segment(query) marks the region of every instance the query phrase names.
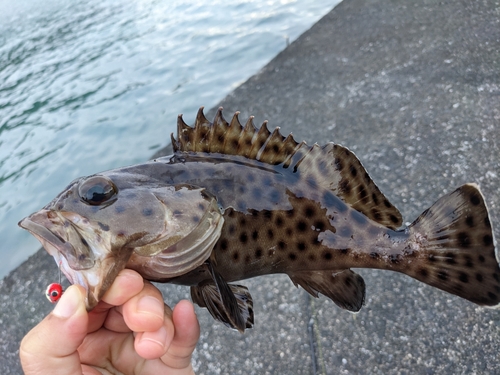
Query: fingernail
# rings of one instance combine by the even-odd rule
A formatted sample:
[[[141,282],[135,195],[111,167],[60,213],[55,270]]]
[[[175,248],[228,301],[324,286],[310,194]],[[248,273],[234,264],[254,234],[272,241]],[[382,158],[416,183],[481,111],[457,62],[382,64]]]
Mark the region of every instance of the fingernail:
[[[165,348],[165,345],[167,337],[167,331],[166,329],[163,325],[160,329],[154,332],[144,332],[140,341],[142,342],[147,341],[153,342],[158,344],[159,345],[163,348]]]
[[[144,296],[139,300],[137,308],[138,312],[151,314],[156,316],[163,320],[164,316],[164,303],[156,298],[151,296]]]
[[[70,286],[63,294],[57,304],[53,311],[53,315],[61,318],[66,319],[74,315],[78,308],[81,301],[81,294],[76,286]]]

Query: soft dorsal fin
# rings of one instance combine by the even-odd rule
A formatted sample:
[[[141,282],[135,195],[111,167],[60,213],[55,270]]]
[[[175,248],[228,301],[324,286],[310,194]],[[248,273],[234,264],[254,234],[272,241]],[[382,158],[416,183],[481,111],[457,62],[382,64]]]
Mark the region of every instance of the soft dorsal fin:
[[[253,123],[253,116],[248,119],[243,127],[238,118],[239,112],[234,114],[230,123],[225,120],[222,114],[222,108],[219,108],[212,124],[206,119],[202,107],[198,112],[194,127],[187,125],[179,114],[177,126],[177,140],[172,136],[172,143],[174,152],[198,152],[217,153],[242,156],[262,162],[274,165],[282,164],[283,168],[288,168],[295,172],[299,172],[312,186],[317,185],[329,189],[344,202],[374,221],[393,229],[402,225],[402,217],[399,212],[380,191],[368,174],[357,157],[348,149],[342,146],[330,143],[322,147],[316,144],[309,146],[305,142],[297,143],[291,134],[284,138],[278,127],[272,132],[268,130],[267,121],[258,129]]]

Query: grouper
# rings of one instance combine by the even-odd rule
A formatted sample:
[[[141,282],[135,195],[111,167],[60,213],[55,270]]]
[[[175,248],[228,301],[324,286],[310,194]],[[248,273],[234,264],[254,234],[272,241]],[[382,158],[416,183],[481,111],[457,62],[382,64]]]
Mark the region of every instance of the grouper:
[[[500,277],[499,258],[485,200],[476,184],[466,184],[442,197],[408,226],[402,226],[402,216],[377,187],[355,155],[345,147],[332,143],[322,146],[296,142],[291,135],[284,137],[278,128],[271,132],[265,123],[256,129],[251,118],[242,126],[236,113],[228,124],[219,108],[211,124],[200,109],[193,127],[188,126],[179,115],[177,137],[172,136],[173,154],[137,165],[112,170],[73,180],[51,203],[18,223],[36,237],[53,257],[70,282],[82,285],[87,291],[86,303],[89,310],[95,306],[123,267],[135,270],[148,280],[191,286],[192,301],[208,310],[214,318],[242,332],[254,324],[252,297],[247,288],[233,282],[262,275],[284,273],[313,296],[324,295],[342,308],[356,313],[362,307],[365,297],[365,281],[350,268],[372,268],[399,272],[482,306],[498,307],[500,303]]]

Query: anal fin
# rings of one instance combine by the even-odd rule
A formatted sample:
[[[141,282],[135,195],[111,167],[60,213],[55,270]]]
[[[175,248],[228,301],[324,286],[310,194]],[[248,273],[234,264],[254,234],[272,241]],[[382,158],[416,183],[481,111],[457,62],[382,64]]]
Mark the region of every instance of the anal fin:
[[[252,328],[254,322],[253,313],[253,302],[250,294],[245,286],[227,284],[222,277],[208,261],[206,264],[212,276],[213,281],[205,282],[191,288],[191,299],[201,307],[206,307],[212,316],[226,325],[243,333],[246,328]]]
[[[313,296],[317,298],[319,293],[328,297],[337,305],[342,308],[352,312],[356,312],[360,310],[364,302],[365,294],[365,284],[362,277],[349,269],[337,271],[328,270],[312,271],[297,271],[288,275],[296,286],[300,285],[304,289]]]

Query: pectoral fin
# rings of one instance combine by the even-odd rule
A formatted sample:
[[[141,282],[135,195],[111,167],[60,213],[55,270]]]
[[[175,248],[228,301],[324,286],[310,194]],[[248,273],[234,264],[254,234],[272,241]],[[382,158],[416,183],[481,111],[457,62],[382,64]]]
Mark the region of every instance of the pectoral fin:
[[[214,268],[209,261],[207,265],[213,278],[213,282],[205,282],[191,288],[191,299],[201,307],[206,307],[212,316],[226,325],[243,333],[245,329],[253,327],[253,302],[250,294],[245,286],[227,284],[218,272]]]
[[[328,297],[336,304],[340,307],[349,311],[356,312],[360,310],[363,304],[365,295],[365,283],[361,276],[350,270],[333,271],[332,270],[320,271],[299,271],[289,275],[295,286],[301,285],[308,293],[317,298],[319,293]]]

